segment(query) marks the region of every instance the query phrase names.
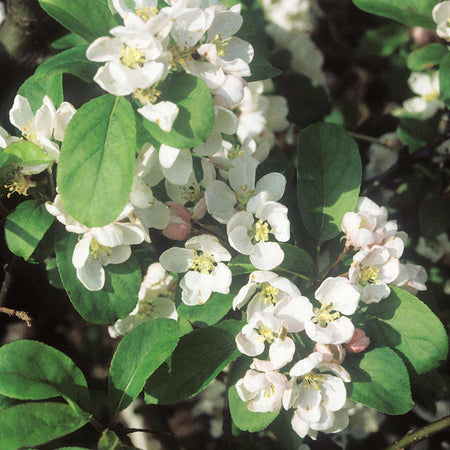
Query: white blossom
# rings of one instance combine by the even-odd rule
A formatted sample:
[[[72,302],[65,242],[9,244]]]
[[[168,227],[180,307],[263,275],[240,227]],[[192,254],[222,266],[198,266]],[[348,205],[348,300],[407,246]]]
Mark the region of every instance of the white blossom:
[[[442,1],[444,2],[437,3],[434,7],[432,11],[433,20],[437,25],[437,33],[442,39],[450,40],[450,1]]]

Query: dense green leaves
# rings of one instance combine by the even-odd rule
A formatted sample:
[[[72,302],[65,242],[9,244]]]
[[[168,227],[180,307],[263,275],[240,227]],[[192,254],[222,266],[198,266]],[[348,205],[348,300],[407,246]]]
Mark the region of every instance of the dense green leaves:
[[[67,127],[59,161],[57,180],[60,194],[66,209],[75,219],[89,227],[100,227],[108,224],[116,219],[128,202],[131,190],[134,174],[136,130],[133,111],[129,102],[123,98],[110,95],[104,95],[84,104],[75,114]]]
[[[309,279],[314,276],[315,266],[313,261],[308,253],[298,247],[284,243],[279,243],[284,253],[284,259],[280,265],[274,270],[277,272],[281,272],[282,275],[292,276],[293,275],[298,276],[305,279]]]
[[[203,81],[191,75],[184,73],[178,73],[170,76],[157,87],[161,92],[161,100],[168,100],[178,105],[179,112],[177,117],[170,132],[165,132],[155,123],[144,120],[143,123],[145,127],[155,139],[164,144],[180,149],[189,148],[199,145],[207,139],[211,132],[215,119],[212,98],[209,89]]]
[[[450,211],[450,199],[448,198],[435,195],[432,195],[425,198],[421,205],[419,212],[419,219],[421,235],[427,238],[433,238],[450,228],[450,216],[448,212]]]
[[[112,324],[118,319],[127,316],[134,308],[138,299],[137,295],[141,282],[141,273],[139,265],[134,256],[122,264],[111,264],[105,267],[105,287],[100,291],[90,291],[85,288],[78,279],[72,261],[73,250],[78,240],[78,235],[71,234],[57,241],[56,250],[57,262],[62,282],[74,307],[85,320],[99,324]]]
[[[166,404],[175,403],[191,397],[207,387],[216,376],[232,361],[240,355],[235,343],[235,337],[242,327],[242,323],[230,320],[208,327],[198,329],[182,337],[172,356],[170,367],[167,363],[162,366],[149,378],[145,388],[145,400],[149,403]]]
[[[35,113],[42,105],[44,96],[46,95],[50,97],[57,109],[63,100],[62,74],[54,74],[38,73],[38,70],[22,84],[17,93],[28,99],[32,110]]]
[[[262,56],[257,52],[250,64],[251,76],[246,78],[247,83],[248,82],[271,79],[276,77],[282,74],[282,71],[277,68],[273,66]]]
[[[433,22],[431,12],[433,8],[436,4],[436,0],[353,0],[354,4],[361,9],[367,12],[371,13],[392,19],[411,27],[424,27],[432,30],[436,28],[436,24]]]
[[[417,373],[422,374],[436,367],[446,358],[448,346],[447,336],[444,327],[440,321],[427,306],[413,295],[399,288],[392,288],[391,296],[377,304],[371,305],[368,311],[376,317],[368,322],[368,333],[378,346],[387,345],[397,350],[407,358]]]
[[[402,117],[396,131],[401,141],[408,146],[410,153],[413,153],[420,148],[433,140],[436,135],[439,124],[439,116],[437,115],[427,120],[423,120],[411,117]]]
[[[414,51],[408,55],[407,62],[408,68],[413,71],[420,71],[434,66],[438,64],[441,58],[449,52],[446,46],[440,43],[433,43]]]
[[[64,51],[50,58],[38,67],[36,73],[40,76],[49,76],[57,74],[68,73],[74,75],[87,82],[92,82],[95,74],[100,64],[87,60],[86,55],[87,45],[80,45]]]
[[[51,225],[54,219],[47,211],[43,204],[38,204],[31,200],[20,203],[12,213],[8,217],[5,223],[5,239],[10,251],[16,255],[28,260]]]
[[[50,403],[27,403],[14,406],[0,411],[0,441],[2,450],[15,450],[23,447],[40,445],[70,433],[78,429],[87,423],[90,417],[89,415],[81,415],[73,410],[69,405],[57,403]]]
[[[129,405],[139,394],[142,390],[148,377],[168,358],[175,348],[178,342],[180,330],[176,321],[169,319],[157,318],[135,328],[122,339],[113,358],[110,369],[109,390],[111,403],[114,411],[120,411]]]
[[[0,347],[0,393],[6,396],[22,400],[39,400],[62,396],[73,401],[87,411],[90,407],[89,393],[85,377],[71,359],[61,352],[40,342],[24,340],[18,340]]]
[[[300,133],[298,143],[298,172],[297,199],[302,219],[308,232],[320,243],[339,235],[342,218],[345,213],[353,210],[358,199],[361,180],[361,162],[357,146],[353,139],[341,128],[333,124],[318,123],[308,127]]]
[[[103,0],[70,0],[70,3],[66,0],[39,0],[40,6],[51,16],[69,30],[78,34],[89,42],[99,37],[109,35],[109,30],[116,26],[117,23],[108,7],[107,2]]]
[[[440,64],[439,78],[440,84],[440,90],[442,99],[448,108],[450,105],[450,55],[447,51],[447,54],[441,59]]]
[[[387,347],[373,349],[365,353],[361,356],[348,356],[344,362],[351,375],[352,381],[352,387],[351,398],[356,401],[384,413],[394,415],[406,414],[414,405],[411,397],[410,384],[407,370],[401,358],[394,351]]]

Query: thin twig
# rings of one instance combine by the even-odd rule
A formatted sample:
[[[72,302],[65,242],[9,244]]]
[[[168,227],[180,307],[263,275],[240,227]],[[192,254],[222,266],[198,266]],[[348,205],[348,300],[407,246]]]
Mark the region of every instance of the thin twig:
[[[349,131],[346,132],[356,139],[361,140],[375,144],[391,149],[396,149],[399,148],[395,145],[390,145],[387,143],[383,142],[376,138],[366,135]]]
[[[402,450],[423,440],[448,428],[450,429],[450,415],[443,418],[426,426],[415,431],[405,436],[394,444],[385,450]]]
[[[54,199],[56,195],[56,189],[54,180],[53,171],[51,166],[49,166],[47,170],[49,178],[50,187],[51,193],[51,197]]]
[[[4,272],[5,272],[5,276],[0,290],[0,306],[3,305],[6,299],[11,283],[13,279],[13,274],[12,274],[14,266],[17,260],[17,256],[13,256],[10,263],[3,266]]]
[[[18,311],[8,308],[0,306],[0,313],[4,313],[9,315],[11,317],[15,316],[21,320],[25,321],[28,327],[32,327],[32,320],[30,316],[24,311]]]

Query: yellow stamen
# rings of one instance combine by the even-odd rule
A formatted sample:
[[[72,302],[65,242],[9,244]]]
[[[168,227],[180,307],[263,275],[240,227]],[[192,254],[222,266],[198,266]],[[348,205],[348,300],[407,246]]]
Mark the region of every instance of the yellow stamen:
[[[275,387],[273,383],[270,384],[270,385],[265,388],[264,393],[264,397],[267,398],[271,397],[275,392]]]
[[[360,269],[359,273],[358,274],[359,283],[362,285],[371,284],[375,284],[377,280],[379,272],[379,268],[375,266],[375,268],[370,265],[370,266]]]
[[[17,170],[12,172],[10,176],[10,180],[3,186],[9,191],[6,198],[10,198],[12,194],[16,193],[20,195],[27,196],[29,195],[28,190],[36,186],[36,182],[31,180],[31,177],[27,175],[23,175],[20,171]]]
[[[215,261],[209,253],[205,252],[195,252],[195,256],[190,265],[189,269],[199,272],[203,274],[209,274],[214,270]]]
[[[183,188],[181,196],[188,202],[196,203],[203,198],[203,194],[199,185],[193,185]]]
[[[274,232],[266,221],[258,220],[254,225],[252,231],[250,232],[252,236],[254,243],[261,242],[265,242],[269,240],[269,234]]]
[[[277,302],[277,296],[279,292],[279,289],[273,286],[268,283],[264,283],[261,290],[259,294],[259,300],[267,304],[267,303],[271,303],[276,304]]]
[[[121,62],[126,66],[134,70],[137,66],[141,67],[145,64],[145,54],[140,50],[136,48],[131,47],[127,45],[123,45],[121,50],[120,57]]]
[[[318,323],[321,327],[325,328],[328,324],[328,323],[332,322],[340,317],[340,313],[336,311],[336,312],[332,313],[333,307],[333,303],[324,304],[319,308],[314,308],[314,312],[315,316],[311,319],[314,323]]]
[[[276,335],[270,328],[265,326],[261,326],[258,331],[263,342],[266,341],[270,344],[272,343],[277,336]]]
[[[35,143],[37,143],[37,139],[36,132],[34,126],[34,122],[35,121],[31,120],[29,122],[22,127],[22,136],[29,141]]]
[[[242,149],[241,149],[240,145],[236,145],[227,155],[228,159],[231,161],[235,159],[239,156],[243,156],[245,153],[246,152]]]
[[[219,34],[216,34],[212,40],[211,39],[211,44],[215,45],[216,47],[217,55],[222,57],[226,55],[226,51],[225,50],[228,44],[229,40],[230,39],[222,39]]]
[[[323,380],[323,375],[318,372],[310,372],[303,377],[303,380],[306,384],[307,389],[310,391],[311,387],[320,392],[321,392],[320,383],[321,380]]]
[[[252,189],[248,189],[250,188],[247,185],[241,186],[239,191],[237,191],[235,196],[236,202],[234,205],[234,208],[239,211],[245,211],[249,200],[255,195],[255,191]]]
[[[181,47],[176,43],[174,43],[168,48],[171,53],[172,57],[172,69],[178,69],[184,64],[189,61],[195,60],[193,54],[196,54],[196,49],[193,47]]]
[[[145,6],[140,8],[136,7],[135,8],[135,12],[142,20],[146,22],[158,14],[158,9],[154,7]]]
[[[139,304],[138,315],[139,313],[141,319],[145,317],[152,317],[155,309],[155,305],[148,301],[144,301],[146,302],[142,302]]]
[[[94,259],[99,259],[103,255],[107,256],[111,256],[112,252],[112,250],[110,247],[99,244],[97,240],[93,238],[90,244],[91,250],[90,254],[92,255]]]
[[[157,102],[158,99],[162,92],[154,87],[148,87],[150,88],[142,89],[136,89],[136,90],[133,94],[133,98],[137,100],[143,105],[149,103],[153,104]]]

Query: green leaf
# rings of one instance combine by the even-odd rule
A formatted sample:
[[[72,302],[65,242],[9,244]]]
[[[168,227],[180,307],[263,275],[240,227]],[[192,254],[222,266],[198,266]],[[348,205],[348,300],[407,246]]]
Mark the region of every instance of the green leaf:
[[[409,147],[409,152],[413,153],[420,148],[424,146],[435,138],[440,120],[439,114],[427,120],[423,120],[419,118],[407,117],[402,117],[396,130],[396,132],[403,143]]]
[[[182,149],[194,147],[206,141],[211,132],[215,119],[212,97],[209,89],[203,81],[191,75],[184,73],[177,73],[170,76],[157,87],[161,92],[160,100],[168,100],[178,105],[179,112],[177,117],[170,132],[165,132],[155,123],[143,119],[143,125],[152,136],[160,142],[173,147]]]
[[[415,71],[420,71],[431,68],[439,63],[441,58],[449,52],[446,46],[440,43],[433,43],[418,49],[409,54],[407,58],[407,65],[410,70]]]
[[[137,295],[141,282],[141,272],[138,263],[133,255],[123,264],[110,264],[104,268],[105,272],[105,285],[101,291],[88,291],[77,278],[75,269],[72,263],[73,250],[78,240],[77,234],[70,234],[57,242],[56,247],[57,262],[62,282],[75,309],[86,320],[98,324],[110,324],[128,315],[136,306],[138,299]]]
[[[306,128],[299,134],[298,147],[297,200],[303,222],[307,230],[320,244],[334,237],[340,233],[340,225],[344,214],[354,209],[358,199],[362,173],[361,162],[357,146],[353,138],[337,125],[322,123],[317,123]]]
[[[18,404],[21,403],[19,400],[0,395],[0,410],[2,410]]]
[[[106,2],[102,0],[68,0],[39,0],[40,6],[52,17],[69,30],[79,35],[90,42],[99,37],[108,36],[111,29],[118,25],[113,16]]]
[[[36,73],[42,76],[51,76],[51,75],[67,73],[74,75],[86,82],[92,82],[95,74],[99,67],[99,64],[88,60],[86,56],[87,45],[82,45],[71,48],[60,53],[47,60],[38,67]]]
[[[17,156],[6,153],[1,148],[0,153],[0,182],[3,183],[8,180],[8,177],[14,169],[20,166],[21,159]]]
[[[436,4],[436,0],[353,0],[354,5],[367,12],[392,19],[411,27],[421,27],[435,30],[436,26],[432,18],[432,9]]]
[[[273,413],[268,412],[264,413],[256,413],[248,410],[247,403],[241,400],[237,392],[235,384],[228,389],[228,398],[230,411],[233,422],[238,428],[244,431],[256,432],[265,430],[279,415],[280,411]]]
[[[51,48],[59,50],[65,50],[74,47],[87,44],[87,41],[80,36],[74,33],[69,33],[57,39],[50,44]]]
[[[271,79],[276,77],[282,74],[281,70],[271,65],[268,60],[261,55],[257,52],[256,52],[250,64],[251,76],[244,79],[248,82],[250,82]]]
[[[85,104],[75,113],[66,130],[58,166],[57,182],[64,207],[73,218],[89,227],[101,227],[114,221],[128,203],[134,175],[136,130],[133,111],[129,102],[123,98],[105,94]]]
[[[167,363],[162,366],[149,378],[145,387],[145,402],[155,404],[169,404],[179,402],[195,395],[208,386],[219,373],[232,361],[240,355],[235,343],[235,337],[241,329],[244,324],[228,319],[213,326],[197,329],[181,338],[179,343],[172,356],[170,367]]]
[[[29,200],[19,204],[7,218],[5,225],[5,240],[11,252],[18,256],[28,260],[51,225],[55,217],[48,213],[43,204],[38,205],[35,201]]]
[[[168,358],[175,348],[179,339],[180,330],[177,322],[171,319],[157,318],[135,328],[122,339],[113,357],[110,370],[109,387],[109,394],[113,410],[117,412],[127,407],[139,394],[142,390],[148,377]]]
[[[125,450],[134,448],[136,447],[125,446],[127,445],[122,444],[118,436],[111,430],[106,429],[102,434],[97,446],[97,450]]]
[[[230,261],[227,265],[232,272],[233,276],[245,274],[250,273],[256,270],[254,266],[252,265],[248,256],[246,255],[238,254],[230,260]]]
[[[323,86],[315,85],[307,76],[296,74],[280,77],[277,81],[277,93],[286,97],[289,107],[289,117],[301,123],[307,125],[317,121],[321,120],[331,112],[331,104],[328,95]]]
[[[440,64],[439,76],[440,86],[440,90],[442,99],[448,108],[450,105],[450,55],[447,51],[447,54],[441,59]]]
[[[433,195],[432,196],[426,197],[422,203],[419,211],[420,233],[427,238],[433,238],[450,228],[450,216],[447,211],[450,211],[450,200],[449,198]]]
[[[314,276],[315,270],[315,266],[314,262],[308,253],[296,246],[284,243],[279,243],[285,255],[282,263],[274,270],[283,274],[294,275],[308,280]]]
[[[90,398],[85,377],[81,371],[68,356],[52,347],[37,341],[19,340],[5,345],[0,348],[0,393],[6,396],[22,400],[39,400],[62,396],[73,401],[87,411],[90,407]]]
[[[351,398],[356,401],[384,413],[392,415],[399,415],[404,414],[411,410],[414,405],[411,395],[410,384],[407,370],[401,358],[391,348],[385,347],[383,348],[376,348],[370,351],[366,352],[361,356],[347,356],[344,364],[351,375],[352,381],[352,389]]]
[[[35,74],[28,78],[20,87],[17,93],[28,99],[33,113],[35,113],[42,105],[44,96],[47,95],[51,98],[56,108],[60,105],[63,99],[62,74],[49,75],[43,74],[39,74],[36,70]]]
[[[33,143],[26,140],[13,142],[4,149],[4,154],[13,155],[21,161],[21,165],[34,166],[32,165],[48,164],[53,162],[53,159],[42,149],[37,145]]]
[[[391,295],[380,303],[371,305],[368,311],[377,318],[368,322],[368,335],[375,341],[376,345],[387,345],[397,350],[407,358],[418,374],[422,374],[436,367],[446,359],[448,347],[448,340],[444,327],[440,321],[426,305],[413,295],[402,289],[391,287]]]
[[[402,26],[395,23],[390,23],[390,24],[373,29],[368,30],[364,35],[360,45],[359,50],[362,56],[367,55],[371,55],[377,57],[381,56],[386,57],[390,56],[401,46],[407,43],[410,38],[410,34],[409,30]]]
[[[57,403],[25,403],[0,411],[0,439],[2,450],[14,450],[28,446],[35,446],[43,444],[70,433],[80,428],[89,421],[90,416],[77,414],[69,405]]]

